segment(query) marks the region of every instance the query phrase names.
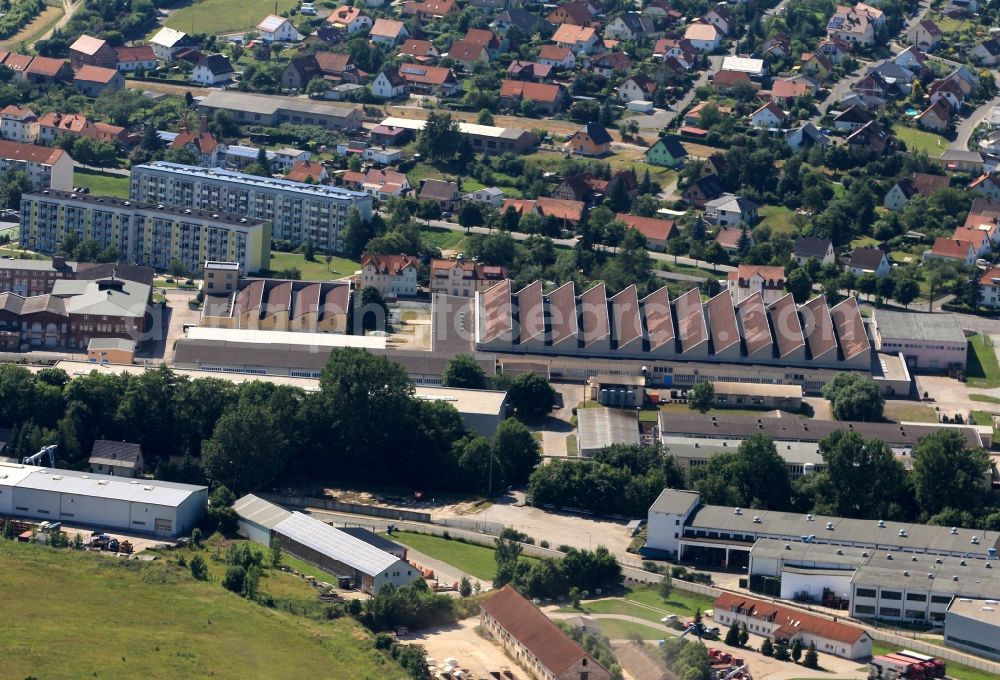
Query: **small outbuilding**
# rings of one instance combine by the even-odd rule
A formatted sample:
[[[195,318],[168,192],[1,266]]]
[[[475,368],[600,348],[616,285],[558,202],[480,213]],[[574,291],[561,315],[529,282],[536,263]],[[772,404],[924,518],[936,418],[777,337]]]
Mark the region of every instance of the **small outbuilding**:
[[[138,478],[143,476],[144,466],[140,444],[122,441],[96,440],[93,446],[91,455],[88,461],[90,472],[122,477]]]

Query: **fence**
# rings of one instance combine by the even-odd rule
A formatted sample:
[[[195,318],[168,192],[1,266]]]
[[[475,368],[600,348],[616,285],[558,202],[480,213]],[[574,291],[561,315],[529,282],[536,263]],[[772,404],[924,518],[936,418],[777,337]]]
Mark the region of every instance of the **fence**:
[[[281,494],[259,494],[262,498],[278,505],[300,508],[314,508],[338,512],[366,515],[394,520],[406,520],[414,522],[431,523],[430,513],[393,508],[335,501],[327,499],[312,498]]]

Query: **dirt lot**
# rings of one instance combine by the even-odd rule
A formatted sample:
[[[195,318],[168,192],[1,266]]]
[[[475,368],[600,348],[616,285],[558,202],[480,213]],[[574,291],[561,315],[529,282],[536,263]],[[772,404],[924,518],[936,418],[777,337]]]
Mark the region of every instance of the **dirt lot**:
[[[499,127],[508,127],[526,129],[543,129],[553,135],[567,135],[576,132],[582,125],[569,121],[545,119],[531,119],[514,116],[502,115],[495,115],[493,124]],[[422,120],[426,119],[430,110],[412,106],[387,106],[386,108],[390,116]],[[453,112],[451,114],[453,119],[468,123],[477,123],[478,113]],[[622,141],[619,133],[613,129],[607,129],[614,141]]]
[[[445,658],[453,658],[458,661],[462,670],[471,673],[469,677],[477,679],[488,678],[491,671],[511,670],[517,677],[523,677],[524,673],[506,657],[502,650],[493,643],[479,636],[474,629],[479,623],[479,618],[468,618],[452,626],[399,637],[402,641],[411,642],[422,645],[427,654],[440,669]]]

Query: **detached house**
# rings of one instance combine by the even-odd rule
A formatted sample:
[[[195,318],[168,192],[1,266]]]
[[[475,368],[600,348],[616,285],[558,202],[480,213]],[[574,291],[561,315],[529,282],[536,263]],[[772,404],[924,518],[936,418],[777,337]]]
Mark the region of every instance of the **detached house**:
[[[158,62],[155,52],[151,46],[135,46],[133,47],[121,47],[115,48],[118,70],[124,72],[146,71],[156,69]]]
[[[750,123],[752,127],[772,129],[772,128],[781,128],[788,116],[781,109],[769,101],[750,115]]]
[[[573,0],[557,7],[551,11],[546,17],[546,21],[553,26],[567,25],[584,26],[589,26],[596,18],[595,14],[587,4],[581,0]]]
[[[441,55],[432,41],[425,40],[410,39],[406,40],[398,52],[400,56],[409,57],[418,62],[432,63]]]
[[[300,41],[303,37],[297,30],[289,19],[275,15],[269,15],[258,24],[257,29],[258,34],[261,40],[265,42],[276,42],[291,43]]]
[[[125,87],[125,78],[119,70],[86,65],[77,70],[73,83],[76,90],[89,97],[97,97],[103,92],[109,90],[119,90]]]
[[[695,65],[698,57],[698,50],[693,46],[689,40],[683,39],[678,40],[676,39],[662,38],[655,44],[654,49],[653,58],[662,61],[673,59],[687,71],[692,69]]]
[[[868,273],[872,273],[879,277],[887,276],[891,270],[890,262],[885,252],[881,248],[860,247],[855,249],[845,257],[845,271],[858,276]]]
[[[931,250],[924,253],[924,259],[935,258],[947,259],[959,262],[967,266],[971,266],[975,263],[977,255],[976,250],[972,242],[966,240],[941,237],[936,239]]]
[[[645,239],[647,249],[659,252],[665,252],[668,241],[679,234],[679,230],[674,221],[648,217],[642,217],[620,213],[615,216],[616,221],[623,223],[627,228],[639,231]]]
[[[440,206],[442,210],[446,212],[455,210],[461,202],[461,194],[457,184],[455,182],[433,179],[426,179],[421,182],[418,198],[420,201],[431,200],[437,202]]]
[[[742,87],[753,88],[753,84],[748,74],[742,71],[726,70],[720,70],[715,76],[712,82],[713,92],[725,94],[730,92],[737,88]]]
[[[991,38],[975,46],[971,53],[977,63],[983,66],[995,66],[1000,64],[1000,40]]]
[[[563,146],[573,154],[587,156],[601,156],[609,154],[611,150],[612,138],[604,127],[596,123],[589,123],[584,127],[577,131]]]
[[[639,74],[626,80],[618,86],[617,90],[620,100],[626,103],[632,101],[652,101],[654,93],[657,87],[655,82],[647,76],[643,74]]]
[[[565,95],[560,85],[516,80],[506,80],[502,82],[499,94],[500,105],[509,109],[518,109],[523,102],[531,102],[537,111],[550,115],[557,113],[562,109]]]
[[[704,52],[712,52],[716,50],[720,47],[723,37],[723,33],[718,27],[713,24],[707,23],[693,23],[685,30],[684,37],[695,49]]]
[[[141,478],[143,474],[144,464],[140,445],[135,443],[112,441],[100,439],[95,441],[88,461],[89,469],[91,473],[131,478]]]
[[[169,148],[174,149],[184,149],[192,153],[196,160],[196,164],[202,167],[212,168],[221,166],[226,148],[216,136],[206,130],[206,121],[202,119],[200,128],[197,132],[183,131],[171,142]]]
[[[957,241],[967,241],[971,243],[978,258],[989,253],[993,246],[987,231],[976,228],[972,228],[971,227],[958,227],[953,231],[952,240]]]
[[[837,6],[835,13],[831,17],[827,26],[827,38],[836,39],[848,44],[866,47],[870,46],[874,43],[876,31],[880,24],[877,16],[882,17],[882,12],[862,3],[853,7]]]
[[[598,37],[595,29],[588,26],[577,26],[570,24],[562,24],[556,31],[552,37],[552,41],[560,47],[568,48],[575,53],[588,53],[594,50],[598,43]]]
[[[420,94],[432,94],[440,96],[448,96],[457,90],[459,85],[450,69],[441,67],[427,66],[416,64],[400,64],[398,71],[399,75],[406,80],[410,92]]]
[[[406,2],[403,6],[403,14],[407,16],[417,16],[421,22],[441,19],[458,13],[459,9],[456,0],[425,0],[422,2]]]
[[[979,302],[984,306],[994,309],[1000,308],[1000,268],[994,267],[982,275],[979,279]]]
[[[570,48],[553,45],[545,45],[540,48],[538,58],[538,62],[551,67],[566,70],[572,70],[576,65],[576,59],[574,54]]]
[[[939,27],[931,20],[924,19],[916,24],[910,29],[906,33],[907,40],[913,45],[922,50],[930,50],[937,46],[943,38],[943,33]]]
[[[883,204],[887,209],[894,211],[902,211],[913,196],[922,195],[928,197],[938,190],[949,186],[949,177],[941,175],[933,175],[925,173],[915,173],[913,177],[900,179],[892,186],[886,194]]]
[[[476,292],[481,292],[506,279],[508,275],[506,267],[495,265],[490,265],[464,260],[432,259],[430,266],[430,292],[460,297],[473,298]]]
[[[373,26],[373,22],[371,18],[363,14],[360,9],[347,5],[340,5],[333,10],[326,20],[329,25],[342,31],[349,35],[366,31]]]
[[[725,35],[729,35],[735,27],[734,19],[731,13],[725,4],[720,3],[708,11],[701,17],[701,21],[715,26]]]
[[[603,35],[605,39],[630,40],[635,40],[640,37],[649,36],[655,32],[652,22],[641,14],[637,12],[629,12],[610,20],[605,29]]]
[[[39,122],[37,116],[32,110],[14,105],[9,105],[0,111],[0,137],[6,140],[27,144],[33,144],[37,141],[39,134]]]
[[[697,207],[704,207],[707,202],[717,198],[723,194],[722,186],[718,176],[715,174],[709,174],[692,181],[684,191],[682,195],[684,199],[689,201]]]
[[[936,132],[943,132],[947,130],[950,124],[951,118],[951,110],[942,100],[938,100],[923,111],[915,118],[916,122],[922,129],[929,130]]]
[[[798,265],[803,266],[811,259],[815,259],[824,265],[834,263],[836,258],[834,248],[831,240],[813,237],[800,237],[794,242],[792,257]]]
[[[750,200],[733,194],[725,193],[719,197],[706,202],[704,206],[705,211],[704,219],[712,225],[727,226],[742,224],[752,225],[758,219],[758,205]]]
[[[402,77],[397,69],[387,69],[380,72],[371,85],[371,89],[372,95],[384,99],[394,99],[407,96],[408,92],[408,88],[406,79]]]
[[[621,52],[613,52],[596,57],[591,63],[592,70],[606,78],[611,78],[617,72],[626,72],[632,69],[633,62],[628,56]]]
[[[410,36],[402,21],[393,20],[378,18],[374,23],[369,33],[369,40],[373,43],[394,47]]]
[[[413,256],[405,255],[365,254],[361,261],[359,288],[374,287],[385,297],[414,296],[417,292],[417,276],[419,264],[419,260]]]
[[[206,55],[202,54],[191,73],[191,81],[206,86],[213,86],[229,82],[233,79],[235,72],[228,58],[222,54]]]
[[[991,200],[996,200],[1000,199],[1000,177],[994,173],[987,173],[978,177],[970,183],[969,188],[975,192]]]
[[[197,43],[189,36],[185,33],[168,27],[161,27],[149,42],[150,45],[153,49],[157,59],[166,62],[172,61],[176,53],[182,49],[196,47]]]
[[[688,156],[687,152],[676,137],[669,136],[661,138],[654,143],[646,150],[645,155],[647,162],[651,165],[673,168],[680,166]]]
[[[834,117],[834,128],[841,131],[850,131],[857,130],[875,119],[866,109],[859,105],[852,105]]]
[[[465,40],[460,40],[452,43],[447,54],[447,56],[467,70],[471,70],[475,65],[488,63],[490,60],[490,55],[485,45],[478,43]]]

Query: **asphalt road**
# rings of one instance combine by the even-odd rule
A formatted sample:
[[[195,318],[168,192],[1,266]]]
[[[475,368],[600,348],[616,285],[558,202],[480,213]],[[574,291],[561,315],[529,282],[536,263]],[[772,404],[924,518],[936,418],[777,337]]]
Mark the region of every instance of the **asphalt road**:
[[[988,116],[993,107],[1000,106],[1000,94],[998,96],[984,103],[966,118],[962,119],[956,128],[956,138],[948,147],[953,150],[969,150],[968,144],[973,133],[980,123],[984,121]]]

